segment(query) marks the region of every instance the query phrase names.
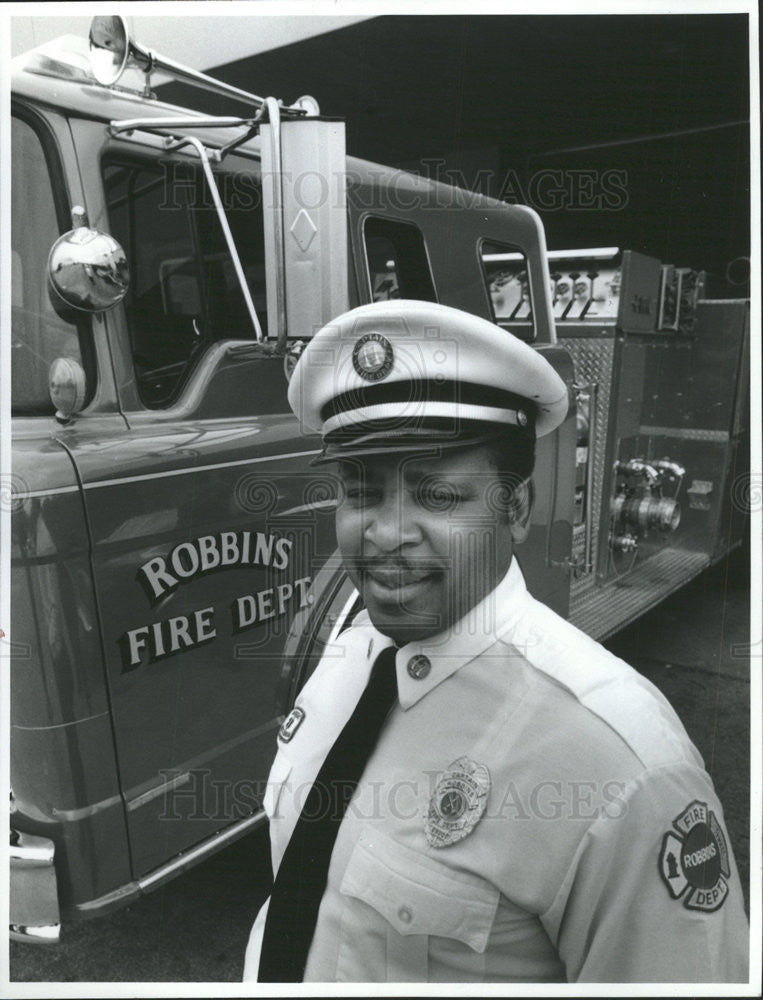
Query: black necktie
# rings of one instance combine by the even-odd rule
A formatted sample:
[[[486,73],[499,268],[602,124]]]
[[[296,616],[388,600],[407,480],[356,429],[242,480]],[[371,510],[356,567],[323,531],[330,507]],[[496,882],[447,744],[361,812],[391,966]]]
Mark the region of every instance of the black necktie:
[[[263,936],[258,977],[258,982],[302,982],[320,904],[325,889],[330,859],[338,831],[350,800],[376,742],[383,723],[397,696],[395,665],[396,647],[387,647],[376,659],[367,685],[353,713],[331,748],[308,794],[275,878]]]

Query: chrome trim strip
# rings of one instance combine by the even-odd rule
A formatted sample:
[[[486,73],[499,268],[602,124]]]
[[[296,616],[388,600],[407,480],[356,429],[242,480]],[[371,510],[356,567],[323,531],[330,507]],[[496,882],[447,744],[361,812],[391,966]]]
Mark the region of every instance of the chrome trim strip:
[[[747,299],[745,295],[738,298],[710,299],[699,298],[696,303],[704,306],[713,305],[723,305],[736,304],[741,301],[746,303]]]
[[[302,513],[314,510],[332,509],[338,505],[338,499],[329,499],[322,501],[318,501],[314,503],[297,506],[284,511],[280,511],[273,515],[274,518],[283,517],[298,513]]]
[[[150,480],[190,474],[240,466],[264,463],[293,458],[321,454],[321,449],[307,451],[282,454],[217,463],[197,467],[126,477],[110,480],[89,482],[84,484],[84,490],[94,489]]]
[[[169,781],[160,785],[152,787],[140,795],[128,801],[126,807],[129,812],[141,807],[156,798],[173,790],[181,785],[185,784],[190,780],[191,776],[189,771],[182,771]]]
[[[723,443],[729,441],[729,432],[721,430],[694,428],[667,427],[644,425],[640,428],[641,435],[650,436],[668,437],[687,440]]]
[[[621,252],[619,247],[605,247],[600,248],[547,251],[547,258],[554,261],[561,260],[590,259],[595,260],[609,260]],[[516,252],[507,252],[505,253],[490,253],[482,255],[482,259],[487,262],[506,261],[522,261],[524,254]]]
[[[76,484],[71,486],[61,487],[42,490],[19,491],[12,494],[12,502],[19,500],[24,500],[38,497],[79,492],[79,488]]]
[[[178,772],[162,784],[153,786],[135,795],[133,787],[126,791],[125,796],[128,811],[138,808],[165,793],[169,793],[189,779],[192,771],[203,768],[221,755],[264,734],[279,729],[282,719],[272,719],[250,730],[240,734],[216,746],[214,750],[185,761],[175,769],[165,769],[165,773],[173,770]],[[238,655],[239,643],[234,648],[234,655]]]
[[[151,891],[183,870],[189,868],[263,824],[268,819],[264,810],[260,810],[216,834],[173,859],[164,865],[138,880],[138,885],[141,892]]]
[[[19,724],[12,724],[10,729],[14,730],[30,732],[49,731],[71,727],[102,718],[110,718],[109,712],[105,711],[96,714],[67,722],[43,726],[27,726]]]
[[[184,475],[240,466],[273,462],[278,460],[312,456],[320,454],[321,448],[305,451],[273,455],[211,464],[203,466],[140,475],[85,483],[83,489],[87,490]],[[80,487],[72,486],[47,490],[21,491],[13,494],[13,501],[71,492],[78,492]]]
[[[121,806],[122,802],[122,797],[119,792],[107,798],[75,809],[57,809],[55,815],[57,821],[76,822],[89,818],[105,810]]]

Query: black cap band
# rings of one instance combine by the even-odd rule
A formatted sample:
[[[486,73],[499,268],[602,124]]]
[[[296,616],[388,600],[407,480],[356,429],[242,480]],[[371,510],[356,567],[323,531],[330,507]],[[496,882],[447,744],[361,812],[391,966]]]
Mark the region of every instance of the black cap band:
[[[531,400],[510,391],[473,383],[438,378],[425,380],[401,380],[372,384],[345,392],[328,401],[319,412],[323,422],[346,413],[388,403],[416,404],[437,403],[450,403],[454,405],[469,405],[513,411],[523,416],[517,420],[517,425],[528,434],[534,436],[535,406]]]

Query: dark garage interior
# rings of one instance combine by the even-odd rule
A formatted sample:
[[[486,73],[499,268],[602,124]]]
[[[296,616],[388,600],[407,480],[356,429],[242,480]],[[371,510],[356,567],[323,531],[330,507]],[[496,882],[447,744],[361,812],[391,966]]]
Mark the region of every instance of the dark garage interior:
[[[710,297],[748,295],[749,217],[749,111],[747,18],[743,15],[533,16],[382,16],[210,70],[211,74],[254,93],[276,95],[288,103],[307,92],[317,97],[323,114],[345,117],[349,153],[536,208],[544,220],[549,250],[614,245],[644,252],[676,265],[706,269]],[[219,97],[195,91],[191,100],[203,111],[242,113]],[[181,103],[191,97],[183,84],[163,86],[162,97]]]

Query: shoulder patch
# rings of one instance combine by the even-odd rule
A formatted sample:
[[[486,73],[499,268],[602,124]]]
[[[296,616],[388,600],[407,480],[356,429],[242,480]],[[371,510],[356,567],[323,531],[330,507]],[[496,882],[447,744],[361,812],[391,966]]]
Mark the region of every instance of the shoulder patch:
[[[683,898],[683,905],[689,909],[711,912],[720,909],[728,895],[730,871],[728,848],[724,831],[713,813],[704,802],[694,799],[673,821],[673,828],[664,834],[659,858],[659,872],[672,898]]]

